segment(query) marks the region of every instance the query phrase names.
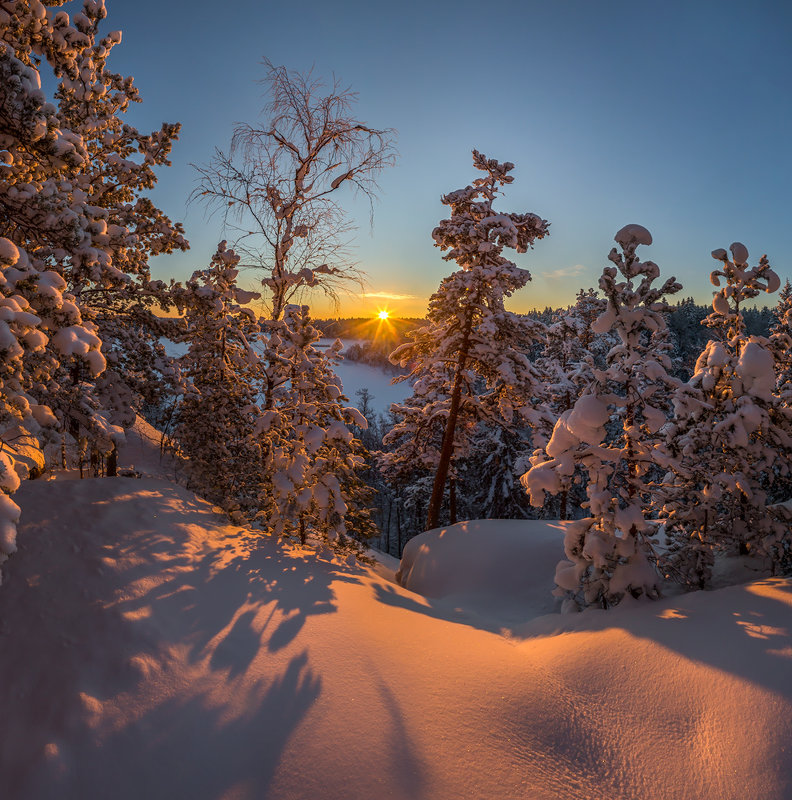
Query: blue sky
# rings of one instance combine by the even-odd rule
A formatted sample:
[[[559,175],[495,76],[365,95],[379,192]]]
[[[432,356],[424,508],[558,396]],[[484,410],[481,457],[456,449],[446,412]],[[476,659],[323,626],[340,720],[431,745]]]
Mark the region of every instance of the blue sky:
[[[164,121],[181,121],[184,130],[173,151],[173,167],[162,171],[154,199],[174,218],[184,222],[193,249],[185,255],[163,257],[154,261],[155,276],[182,279],[206,264],[223,232],[202,207],[185,205],[196,176],[189,163],[206,163],[215,146],[227,147],[235,122],[255,122],[265,100],[261,59],[338,78],[359,93],[357,116],[370,125],[398,130],[399,162],[380,178],[382,194],[370,229],[367,206],[350,200],[348,207],[359,225],[356,254],[369,278],[369,290],[416,297],[388,304],[399,315],[422,315],[429,295],[452,268],[432,245],[431,231],[445,211],[439,197],[473,179],[470,149],[516,163],[515,180],[500,203],[503,210],[536,212],[551,222],[551,236],[516,261],[531,270],[534,279],[510,305],[516,310],[571,303],[578,288],[595,286],[617,229],[632,221],[649,227],[656,243],[643,253],[684,284],[683,295],[709,300],[710,250],[743,240],[754,261],[765,252],[782,277],[792,276],[791,180],[792,176],[792,6],[779,2],[592,2],[588,1],[502,2],[493,7],[473,2],[329,2],[273,3],[251,0],[221,3],[198,0],[107,0],[106,30],[121,29],[125,36],[110,60],[111,68],[134,76],[144,101],[129,116],[140,129],[152,129]],[[344,316],[371,313],[383,300],[349,298],[339,312]],[[331,312],[317,303],[317,317]]]

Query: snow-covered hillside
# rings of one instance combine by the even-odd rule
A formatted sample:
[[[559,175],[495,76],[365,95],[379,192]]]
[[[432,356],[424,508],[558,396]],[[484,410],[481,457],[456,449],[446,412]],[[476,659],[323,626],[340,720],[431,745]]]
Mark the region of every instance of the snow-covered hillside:
[[[375,366],[346,360],[339,363],[335,370],[342,382],[344,392],[354,406],[358,404],[359,398],[356,393],[364,388],[369,390],[371,408],[378,413],[384,414],[388,411],[392,403],[402,403],[412,392],[411,384],[407,382],[391,384],[393,376]]]
[[[558,524],[476,523],[423,535],[409,545],[400,578],[423,596],[393,582],[398,563],[383,556],[376,567],[350,566],[253,537],[184,489],[157,477],[26,482],[17,495],[23,510],[18,553],[5,565],[0,600],[0,771],[4,799],[52,798],[239,798],[382,798],[554,798],[788,798],[792,792],[791,582],[779,579],[577,616],[550,614],[548,563],[561,554]],[[155,462],[145,436],[137,437],[138,461],[155,475]]]
[[[367,364],[343,360],[336,366],[335,370],[342,382],[345,395],[349,398],[351,404],[356,406],[359,400],[356,394],[359,390],[368,389],[371,396],[370,405],[375,412],[384,414],[389,410],[391,403],[401,403],[413,391],[409,382],[391,384],[392,376],[383,370]],[[174,358],[183,355],[187,349],[186,345],[162,339],[168,354]],[[332,340],[321,339],[319,344],[325,348]],[[344,340],[344,346],[348,347],[353,340]]]

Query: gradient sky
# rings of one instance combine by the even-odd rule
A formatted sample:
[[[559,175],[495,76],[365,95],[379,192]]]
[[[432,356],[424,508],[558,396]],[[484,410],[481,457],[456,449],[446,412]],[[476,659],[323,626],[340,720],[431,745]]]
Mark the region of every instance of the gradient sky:
[[[674,274],[684,285],[683,295],[709,301],[710,250],[743,240],[754,262],[765,252],[783,279],[792,275],[791,183],[792,166],[792,5],[782,2],[620,2],[584,0],[500,2],[493,8],[477,2],[291,2],[178,0],[107,0],[106,30],[122,29],[124,37],[109,61],[112,69],[134,76],[144,101],[127,116],[143,131],[174,120],[184,125],[170,168],[162,170],[154,198],[172,218],[183,221],[193,249],[187,254],[162,257],[153,262],[155,276],[183,279],[207,263],[224,231],[201,207],[185,204],[196,178],[190,164],[207,162],[215,146],[227,147],[235,122],[255,122],[264,102],[261,59],[338,78],[360,94],[356,116],[372,126],[398,130],[399,163],[383,175],[372,229],[365,204],[347,203],[358,225],[356,254],[369,279],[368,292],[414,296],[387,304],[399,316],[423,316],[428,296],[453,268],[432,245],[431,230],[446,215],[439,196],[472,181],[471,148],[516,164],[515,179],[500,203],[502,211],[532,211],[551,221],[551,236],[515,261],[532,271],[533,280],[510,304],[514,310],[570,304],[578,288],[596,285],[616,230],[632,221],[649,227],[656,243],[642,252],[659,264],[663,278]],[[369,314],[387,301],[353,296],[342,304],[341,316]],[[330,309],[317,302],[315,316],[330,315]]]

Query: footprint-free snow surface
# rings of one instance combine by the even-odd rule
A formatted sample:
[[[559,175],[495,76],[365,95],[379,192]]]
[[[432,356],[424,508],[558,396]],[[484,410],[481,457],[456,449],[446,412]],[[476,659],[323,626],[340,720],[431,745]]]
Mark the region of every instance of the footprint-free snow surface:
[[[232,525],[189,492],[159,478],[28,481],[17,495],[24,510],[18,552],[5,566],[0,596],[0,794],[5,800],[78,799],[190,800],[305,798],[324,800],[570,798],[787,798],[792,796],[792,586],[780,578],[603,612],[564,616],[548,613],[552,563],[561,550],[559,525],[479,522],[425,535],[411,546],[400,579],[425,593],[415,593],[389,580],[388,564],[361,568],[294,551]]]

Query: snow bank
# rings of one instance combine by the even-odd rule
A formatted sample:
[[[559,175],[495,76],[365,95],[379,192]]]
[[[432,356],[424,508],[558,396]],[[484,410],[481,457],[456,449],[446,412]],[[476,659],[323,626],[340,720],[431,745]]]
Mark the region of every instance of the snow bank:
[[[387,581],[372,569],[342,565],[255,539],[184,489],[157,479],[106,478],[81,481],[26,481],[16,496],[23,510],[18,552],[8,564],[0,598],[0,770],[3,800],[62,798],[241,800],[320,798],[327,800],[490,798],[513,800],[660,798],[780,800],[792,796],[791,582],[777,580],[614,610],[525,620],[506,637],[478,616],[461,614],[446,601],[455,594],[481,599],[499,579],[515,605],[531,599],[519,593],[520,568],[528,583],[537,579],[562,532],[519,523],[468,524],[425,535],[407,579],[447,594],[433,601]],[[430,568],[429,556],[455,559],[456,569]],[[469,587],[478,569],[477,595]]]
[[[565,523],[534,520],[490,520],[464,522],[421,534],[409,541],[405,547],[396,580],[405,588],[430,598],[446,600],[450,605],[496,617],[502,625],[506,619],[529,619],[556,610],[556,602],[551,595],[555,566],[564,557],[563,542]]]

